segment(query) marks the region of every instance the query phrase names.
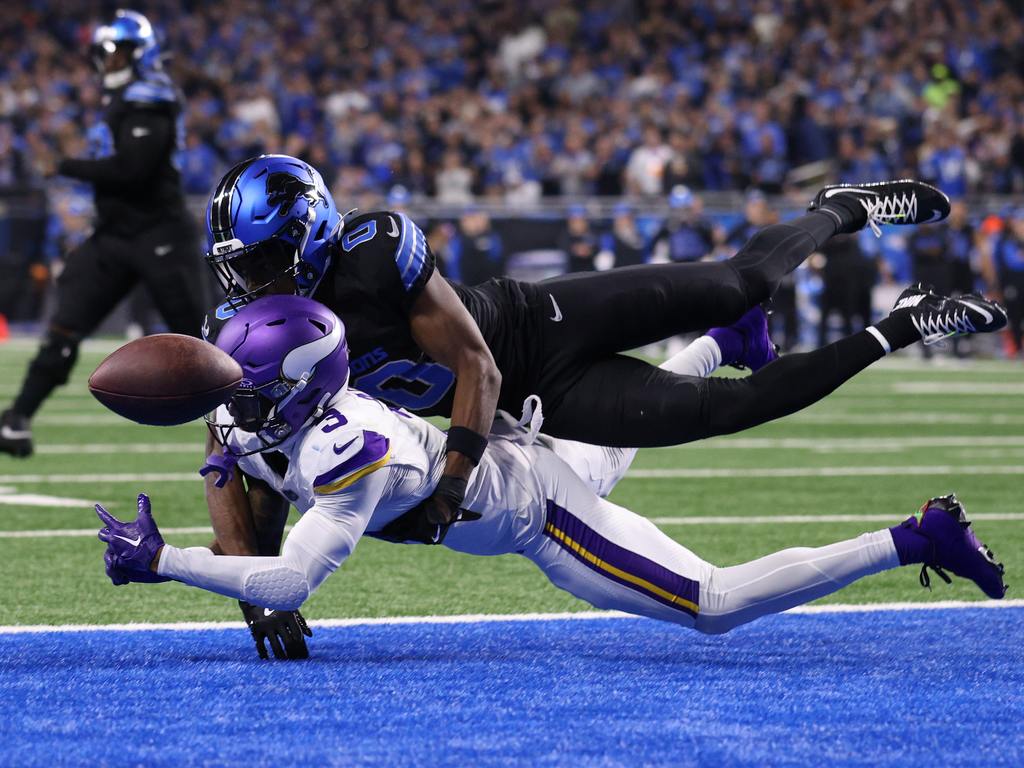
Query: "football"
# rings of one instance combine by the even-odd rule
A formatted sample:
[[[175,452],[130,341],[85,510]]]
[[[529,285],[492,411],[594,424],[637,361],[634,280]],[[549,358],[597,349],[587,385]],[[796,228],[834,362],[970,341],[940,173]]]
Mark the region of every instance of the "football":
[[[228,400],[241,381],[242,371],[238,363],[227,354],[212,344],[190,336],[166,333],[143,337],[124,345],[105,358],[89,377],[89,391],[105,406],[115,413],[140,424],[166,426],[183,424],[203,416]]]

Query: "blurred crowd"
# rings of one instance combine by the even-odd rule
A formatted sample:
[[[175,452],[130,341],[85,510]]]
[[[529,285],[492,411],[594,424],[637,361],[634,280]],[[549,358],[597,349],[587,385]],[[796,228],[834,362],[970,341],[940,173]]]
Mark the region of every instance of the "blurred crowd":
[[[142,1],[134,5],[154,20],[172,57],[168,65],[188,98],[187,143],[181,159],[187,191],[204,195],[227,165],[261,151],[282,151],[306,158],[325,171],[338,198],[360,204],[395,189],[458,204],[478,195],[514,203],[550,195],[658,197],[680,183],[699,190],[757,189],[778,193],[827,162],[827,174],[839,182],[908,175],[935,180],[954,197],[970,192],[1024,192],[1024,23],[1019,0],[833,0],[569,0],[389,2],[225,0],[221,2]],[[30,179],[47,152],[84,152],[83,131],[97,108],[100,94],[85,53],[92,27],[112,9],[94,0],[9,0],[0,19],[0,186]]]
[[[687,261],[728,256],[758,228],[777,219],[766,200],[816,182],[911,176],[934,181],[956,200],[975,193],[1024,194],[1024,14],[1021,0],[630,0],[451,0],[386,2],[226,0],[219,2],[152,0],[131,4],[155,22],[171,74],[186,96],[185,141],[179,160],[187,193],[205,197],[227,167],[255,153],[280,151],[303,157],[321,169],[341,208],[402,207],[429,200],[466,208],[462,217],[423,224],[450,277],[472,283],[507,271],[509,251],[480,201],[513,207],[556,195],[581,201],[600,195],[621,200],[608,220],[596,221],[587,208],[574,205],[550,246],[564,254],[566,270],[598,269],[655,260]],[[877,311],[878,286],[893,280],[924,279],[947,291],[986,288],[1018,307],[1024,303],[1024,209],[1006,209],[1000,217],[974,218],[959,204],[948,225],[921,231],[890,250],[860,239],[838,240],[779,292],[774,320],[791,345],[818,342]],[[96,0],[9,0],[0,16],[0,189],[39,185],[53,156],[88,154],[86,132],[100,109],[101,90],[87,54],[92,29],[116,7]],[[85,234],[90,216],[82,189],[47,182],[51,204],[46,258],[56,259]],[[704,191],[743,191],[748,197],[742,216],[705,216],[700,199]],[[669,202],[667,220],[633,216],[651,202]],[[818,310],[810,319],[799,308],[813,292]],[[48,274],[31,274],[41,292]]]

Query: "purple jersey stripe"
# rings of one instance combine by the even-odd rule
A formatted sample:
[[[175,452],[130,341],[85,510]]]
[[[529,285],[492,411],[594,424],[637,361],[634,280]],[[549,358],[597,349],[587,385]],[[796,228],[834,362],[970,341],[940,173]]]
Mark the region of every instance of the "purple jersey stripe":
[[[545,533],[581,562],[606,577],[669,606],[683,611],[695,617],[699,609],[699,582],[680,575],[646,558],[609,541],[552,500],[548,500]]]
[[[325,473],[316,477],[313,482],[314,487],[327,485],[340,478],[356,472],[382,459],[389,453],[389,442],[387,438],[377,433],[364,430],[362,434],[363,444],[359,451]],[[339,454],[344,453],[346,448],[352,443],[349,441],[335,446],[334,451]]]

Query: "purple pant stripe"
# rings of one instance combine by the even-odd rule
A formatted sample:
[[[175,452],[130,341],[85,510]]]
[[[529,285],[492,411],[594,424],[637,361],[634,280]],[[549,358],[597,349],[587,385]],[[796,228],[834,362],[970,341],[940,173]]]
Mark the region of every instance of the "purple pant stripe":
[[[603,576],[640,592],[662,603],[695,616],[697,612],[690,608],[645,587],[620,577],[597,564],[581,552],[577,551],[552,531],[552,527],[597,559],[612,566],[618,570],[649,583],[669,595],[682,599],[695,606],[699,604],[699,582],[685,577],[670,570],[651,560],[624,548],[606,539],[569,512],[548,499],[546,533],[577,559]]]

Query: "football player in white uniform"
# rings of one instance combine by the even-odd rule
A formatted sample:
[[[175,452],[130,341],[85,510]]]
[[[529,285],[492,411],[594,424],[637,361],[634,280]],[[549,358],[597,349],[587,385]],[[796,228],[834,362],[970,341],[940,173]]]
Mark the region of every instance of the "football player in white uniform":
[[[217,418],[226,451],[248,475],[264,479],[303,513],[276,557],[217,556],[208,548],[181,549],[165,543],[151,515],[148,498],[140,494],[138,519],[126,524],[98,506],[107,572],[114,584],[175,580],[272,609],[295,610],[353,551],[362,535],[397,541],[423,541],[423,517],[408,512],[433,491],[444,466],[446,434],[423,420],[347,387],[348,361],[343,325],[332,311],[302,296],[270,296],[246,306],[226,324],[216,342],[243,367],[243,384]],[[753,619],[816,599],[867,575],[910,563],[932,568],[946,579],[945,570],[973,581],[992,599],[1004,596],[1003,569],[974,534],[955,495],[932,499],[903,523],[823,547],[787,549],[734,567],[715,567],[664,534],[648,520],[602,498],[559,455],[559,444],[536,438],[542,418],[534,400],[521,420],[499,419],[470,479],[463,507],[453,523],[434,525],[426,535],[454,550],[477,555],[521,554],[537,564],[554,584],[595,606],[670,621],[708,633],[721,633]]]

